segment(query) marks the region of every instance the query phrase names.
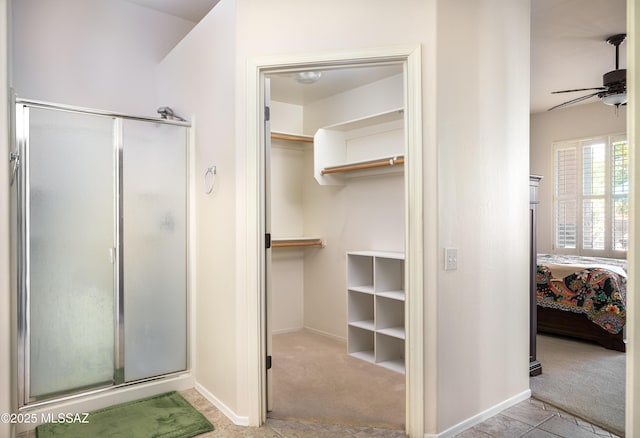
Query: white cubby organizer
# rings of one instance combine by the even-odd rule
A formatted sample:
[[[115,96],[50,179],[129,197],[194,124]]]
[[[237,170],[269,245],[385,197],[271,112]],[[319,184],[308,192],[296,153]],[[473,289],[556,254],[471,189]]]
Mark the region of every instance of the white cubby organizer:
[[[348,353],[353,356],[365,360],[401,373],[405,373],[405,324],[404,257],[404,253],[369,251],[360,251],[347,253],[347,269],[348,345]]]

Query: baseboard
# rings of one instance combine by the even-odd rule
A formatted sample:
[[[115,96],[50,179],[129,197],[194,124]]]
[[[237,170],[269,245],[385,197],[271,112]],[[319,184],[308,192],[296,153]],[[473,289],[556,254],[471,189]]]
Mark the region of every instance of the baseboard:
[[[310,332],[330,338],[338,341],[346,343],[347,339],[327,332],[313,328],[306,326],[305,325],[304,329]]]
[[[481,423],[499,413],[531,397],[531,390],[527,388],[527,390],[508,399],[468,419],[463,421],[444,431],[437,434],[425,434],[424,438],[446,438],[453,437],[474,426]]]
[[[272,331],[272,335],[277,335],[289,333],[293,333],[298,331],[303,330],[303,327],[298,327],[296,328],[291,328],[275,330]]]
[[[244,416],[239,416],[231,409],[200,384],[196,382],[195,387],[196,390],[209,401],[228,418],[236,425],[243,426],[249,426],[249,418]]]

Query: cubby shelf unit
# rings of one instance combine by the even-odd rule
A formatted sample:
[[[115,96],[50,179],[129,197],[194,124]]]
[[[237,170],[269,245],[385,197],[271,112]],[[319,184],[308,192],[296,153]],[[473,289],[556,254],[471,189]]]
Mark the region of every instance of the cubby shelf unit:
[[[347,275],[348,351],[350,355],[401,373],[405,373],[405,325],[404,254],[393,252],[359,251],[347,253]]]

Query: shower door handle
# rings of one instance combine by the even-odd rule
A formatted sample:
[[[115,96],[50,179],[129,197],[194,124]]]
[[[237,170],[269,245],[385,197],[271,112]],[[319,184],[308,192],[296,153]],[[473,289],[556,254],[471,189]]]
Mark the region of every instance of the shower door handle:
[[[20,155],[16,152],[11,152],[10,155],[10,162],[12,167],[11,171],[10,182],[10,186],[13,185],[15,178],[19,168],[20,168]]]

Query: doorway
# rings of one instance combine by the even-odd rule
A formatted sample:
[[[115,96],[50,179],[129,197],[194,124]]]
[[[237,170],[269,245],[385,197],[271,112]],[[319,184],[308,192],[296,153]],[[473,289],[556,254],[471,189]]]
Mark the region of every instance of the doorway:
[[[266,76],[265,93],[270,96],[266,161],[266,222],[271,237],[271,250],[267,249],[267,346],[271,346],[272,368],[268,373],[269,417],[404,430],[404,346],[405,338],[404,315],[404,102],[402,64],[395,62],[372,65],[333,67],[310,71],[273,73]],[[355,252],[371,251],[371,257]],[[394,252],[383,256],[381,251]]]
[[[424,355],[423,330],[424,320],[422,288],[423,257],[422,238],[423,230],[422,206],[423,202],[422,165],[422,142],[420,100],[420,48],[413,46],[365,50],[321,55],[284,57],[253,60],[249,66],[249,74],[256,82],[250,81],[249,96],[253,98],[248,116],[249,138],[255,138],[255,149],[248,143],[246,151],[247,167],[247,200],[256,199],[257,204],[247,203],[247,217],[262,218],[266,218],[265,163],[265,127],[264,108],[265,101],[264,78],[269,74],[337,67],[362,65],[368,63],[394,62],[402,64],[404,81],[403,94],[405,105],[405,192],[404,196],[405,224],[404,242],[405,260],[404,288],[406,293],[405,314],[406,342],[405,353],[406,373],[406,430],[412,437],[423,434],[424,410]],[[267,416],[267,329],[267,300],[265,274],[267,263],[266,247],[268,242],[262,237],[268,233],[264,219],[259,219],[256,224],[249,219],[246,240],[248,258],[247,265],[250,277],[253,272],[259,294],[253,297],[249,293],[248,314],[258,314],[260,319],[248,328],[260,335],[254,339],[255,353],[249,363],[256,365],[253,383],[249,381],[250,387],[255,388],[258,401],[255,412],[264,423]],[[255,247],[253,241],[258,243],[258,252],[251,258]]]

